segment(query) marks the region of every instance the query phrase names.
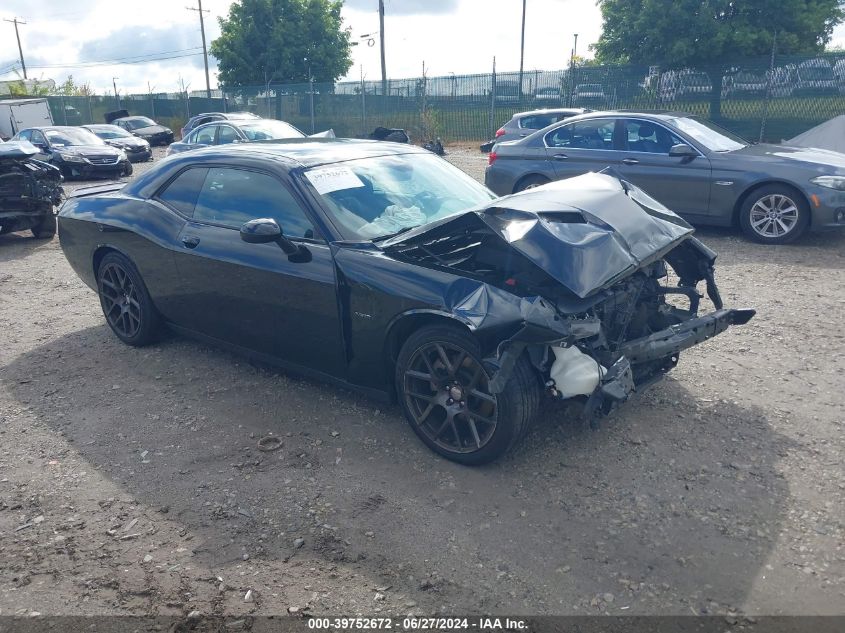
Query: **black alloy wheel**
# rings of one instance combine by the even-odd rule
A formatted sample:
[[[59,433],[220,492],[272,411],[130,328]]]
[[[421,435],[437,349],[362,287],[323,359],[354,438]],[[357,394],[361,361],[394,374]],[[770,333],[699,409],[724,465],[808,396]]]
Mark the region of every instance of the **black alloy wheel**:
[[[494,395],[489,388],[490,373],[484,365],[477,341],[468,333],[457,328],[443,325],[423,327],[409,337],[399,354],[396,367],[396,390],[405,415],[414,431],[429,447],[444,457],[463,464],[474,465],[490,462],[505,453],[524,435],[539,401],[539,384],[528,362],[521,358],[502,392]]]
[[[124,342],[134,346],[142,346],[154,340],[159,320],[158,315],[139,274],[129,259],[119,253],[111,252],[104,257],[98,269],[98,291],[103,312],[109,325],[116,335]]]
[[[443,342],[430,342],[417,349],[412,356],[404,373],[403,389],[407,407],[420,431],[433,443],[445,451],[459,453],[474,452],[484,447],[491,439],[496,429],[498,412],[498,398],[489,392],[487,375],[479,361],[470,356],[469,352],[454,344]]]

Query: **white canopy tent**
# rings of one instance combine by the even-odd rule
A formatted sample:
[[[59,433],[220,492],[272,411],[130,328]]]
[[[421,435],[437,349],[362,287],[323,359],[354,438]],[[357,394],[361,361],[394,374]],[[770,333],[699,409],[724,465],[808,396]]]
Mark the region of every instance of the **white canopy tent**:
[[[845,115],[839,115],[808,130],[803,133],[783,142],[784,145],[813,148],[825,149],[845,153]]]

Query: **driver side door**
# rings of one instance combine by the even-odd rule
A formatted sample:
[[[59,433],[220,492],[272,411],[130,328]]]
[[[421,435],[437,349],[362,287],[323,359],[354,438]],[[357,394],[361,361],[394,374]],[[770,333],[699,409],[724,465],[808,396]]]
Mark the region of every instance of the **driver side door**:
[[[177,323],[208,336],[298,365],[316,369],[324,373],[345,378],[345,365],[336,297],[334,264],[330,249],[314,227],[306,211],[288,187],[274,175],[261,171],[231,167],[193,167],[184,171],[157,196],[159,200],[187,217],[176,251],[176,269],[182,281]],[[269,216],[277,221],[288,238],[308,250],[311,261],[292,263],[277,244],[248,244],[240,238],[239,230],[244,221]]]

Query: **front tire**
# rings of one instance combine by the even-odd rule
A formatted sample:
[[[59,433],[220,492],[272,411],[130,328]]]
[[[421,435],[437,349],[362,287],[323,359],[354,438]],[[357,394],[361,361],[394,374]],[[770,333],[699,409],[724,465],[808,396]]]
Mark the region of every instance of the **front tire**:
[[[123,170],[122,175],[125,177],[131,176],[133,173],[133,167],[131,163],[127,161],[127,162]]]
[[[139,273],[131,260],[119,253],[112,252],[105,255],[100,263],[97,273],[98,292],[103,312],[107,322],[117,337],[123,342],[133,346],[144,346],[156,340],[160,325],[160,318]]]
[[[514,188],[514,193],[517,193],[526,190],[535,188],[546,184],[550,182],[550,180],[542,175],[533,175],[527,176],[520,180]]]
[[[482,364],[480,345],[470,334],[452,326],[437,325],[423,327],[410,336],[403,346],[397,358],[395,380],[399,402],[412,429],[429,448],[448,459],[466,465],[479,465],[493,461],[507,452],[524,436],[539,404],[539,384],[526,358],[519,360],[503,391],[493,395],[489,389],[490,370]]]
[[[739,218],[741,228],[747,237],[759,243],[775,245],[793,242],[805,232],[809,224],[809,205],[800,193],[784,185],[765,185],[751,192],[741,207]]]

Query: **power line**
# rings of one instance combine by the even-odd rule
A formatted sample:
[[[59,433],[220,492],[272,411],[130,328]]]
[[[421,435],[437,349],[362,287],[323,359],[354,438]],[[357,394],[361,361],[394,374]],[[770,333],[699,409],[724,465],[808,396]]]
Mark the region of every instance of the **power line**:
[[[201,55],[202,53],[200,51],[175,55],[158,56],[166,53],[160,53],[150,54],[133,58],[125,58],[64,64],[48,64],[31,66],[32,68],[43,69],[85,68],[114,65],[119,65],[142,64]],[[197,49],[182,49],[185,51],[195,50]],[[182,52],[180,51],[171,51],[174,52]]]

